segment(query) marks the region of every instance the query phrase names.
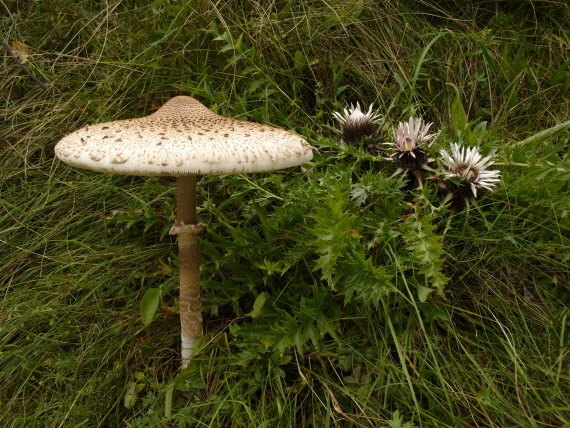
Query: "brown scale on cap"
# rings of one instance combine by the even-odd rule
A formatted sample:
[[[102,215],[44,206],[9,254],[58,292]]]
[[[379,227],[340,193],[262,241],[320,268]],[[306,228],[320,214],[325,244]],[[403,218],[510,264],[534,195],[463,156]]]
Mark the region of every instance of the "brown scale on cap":
[[[66,136],[54,147],[58,158],[71,165],[96,171],[135,175],[173,175],[242,173],[266,171],[294,166],[309,161],[312,157],[312,148],[303,138],[287,131],[265,125],[228,118],[215,114],[195,99],[185,96],[179,96],[170,100],[156,112],[146,117],[89,125]]]

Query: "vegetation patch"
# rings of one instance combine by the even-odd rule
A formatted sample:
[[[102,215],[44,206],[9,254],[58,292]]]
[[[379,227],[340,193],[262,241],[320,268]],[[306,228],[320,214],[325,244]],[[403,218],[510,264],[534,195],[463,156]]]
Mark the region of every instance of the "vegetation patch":
[[[0,131],[0,426],[15,427],[570,427],[569,303],[570,109],[570,9],[562,2],[295,1],[272,2],[159,0],[152,2],[83,0],[15,1],[3,4]],[[222,116],[276,126],[298,134],[314,146],[314,160],[297,167],[267,173],[198,176],[198,217],[210,227],[200,235],[202,297],[205,332],[188,367],[181,371],[177,239],[167,233],[175,221],[176,178],[108,175],[70,167],[55,159],[54,146],[64,135],[90,124],[146,116],[177,95],[192,96]]]

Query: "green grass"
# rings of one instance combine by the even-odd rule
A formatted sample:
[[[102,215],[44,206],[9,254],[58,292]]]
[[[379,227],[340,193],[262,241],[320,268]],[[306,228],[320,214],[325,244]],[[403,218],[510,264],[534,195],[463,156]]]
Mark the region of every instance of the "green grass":
[[[197,2],[175,1],[16,1],[2,4],[2,41],[26,43],[30,56],[24,65],[50,88],[45,92],[7,55],[0,70],[1,117],[0,122],[0,426],[11,427],[570,427],[569,311],[569,130],[528,138],[570,119],[569,7],[556,2],[393,2],[355,1]],[[222,115],[276,125],[300,133],[317,149],[314,160],[300,168],[266,174],[201,177],[198,214],[210,227],[201,237],[205,335],[188,370],[179,372],[178,263],[176,241],[167,233],[175,206],[175,179],[108,175],[74,169],[54,159],[53,145],[64,135],[89,123],[144,116],[180,93],[193,96]],[[407,188],[406,179],[389,177],[394,164],[359,149],[337,145],[338,125],[331,114],[356,101],[375,104],[390,125],[420,114],[441,132],[430,154],[459,139],[495,153],[504,181],[473,204],[452,214],[434,180],[426,180],[423,190]],[[139,315],[142,297],[149,288],[160,289],[160,307],[151,324],[143,328]],[[388,124],[381,134],[382,142],[392,138]],[[136,398],[125,406],[125,395],[134,389]],[[456,132],[463,119],[471,131]]]

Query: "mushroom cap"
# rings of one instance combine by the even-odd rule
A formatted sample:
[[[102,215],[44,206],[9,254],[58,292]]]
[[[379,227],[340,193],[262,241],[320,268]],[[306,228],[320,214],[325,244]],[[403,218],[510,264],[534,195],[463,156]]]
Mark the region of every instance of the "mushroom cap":
[[[154,113],[145,117],[88,125],[62,138],[54,147],[58,158],[69,165],[101,172],[135,175],[160,175],[227,174],[269,171],[302,164],[312,159],[312,146],[296,134],[266,125],[223,117],[214,113],[198,101],[188,96],[177,96],[166,103]]]

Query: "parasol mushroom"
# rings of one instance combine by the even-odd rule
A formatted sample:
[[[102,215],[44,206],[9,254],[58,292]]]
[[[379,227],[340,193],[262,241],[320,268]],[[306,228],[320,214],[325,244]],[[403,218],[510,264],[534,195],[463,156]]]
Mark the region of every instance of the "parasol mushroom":
[[[202,323],[198,242],[198,234],[206,225],[198,221],[196,210],[196,174],[233,174],[268,171],[299,165],[312,159],[312,146],[299,136],[284,130],[265,125],[228,118],[215,114],[197,100],[187,96],[177,96],[166,103],[154,113],[145,117],[88,125],[66,136],[55,145],[55,152],[58,158],[69,165],[101,172],[131,175],[165,176],[177,176],[177,219],[169,233],[178,235],[178,242],[180,261],[180,307],[183,368],[188,365],[196,340],[202,335]]]

